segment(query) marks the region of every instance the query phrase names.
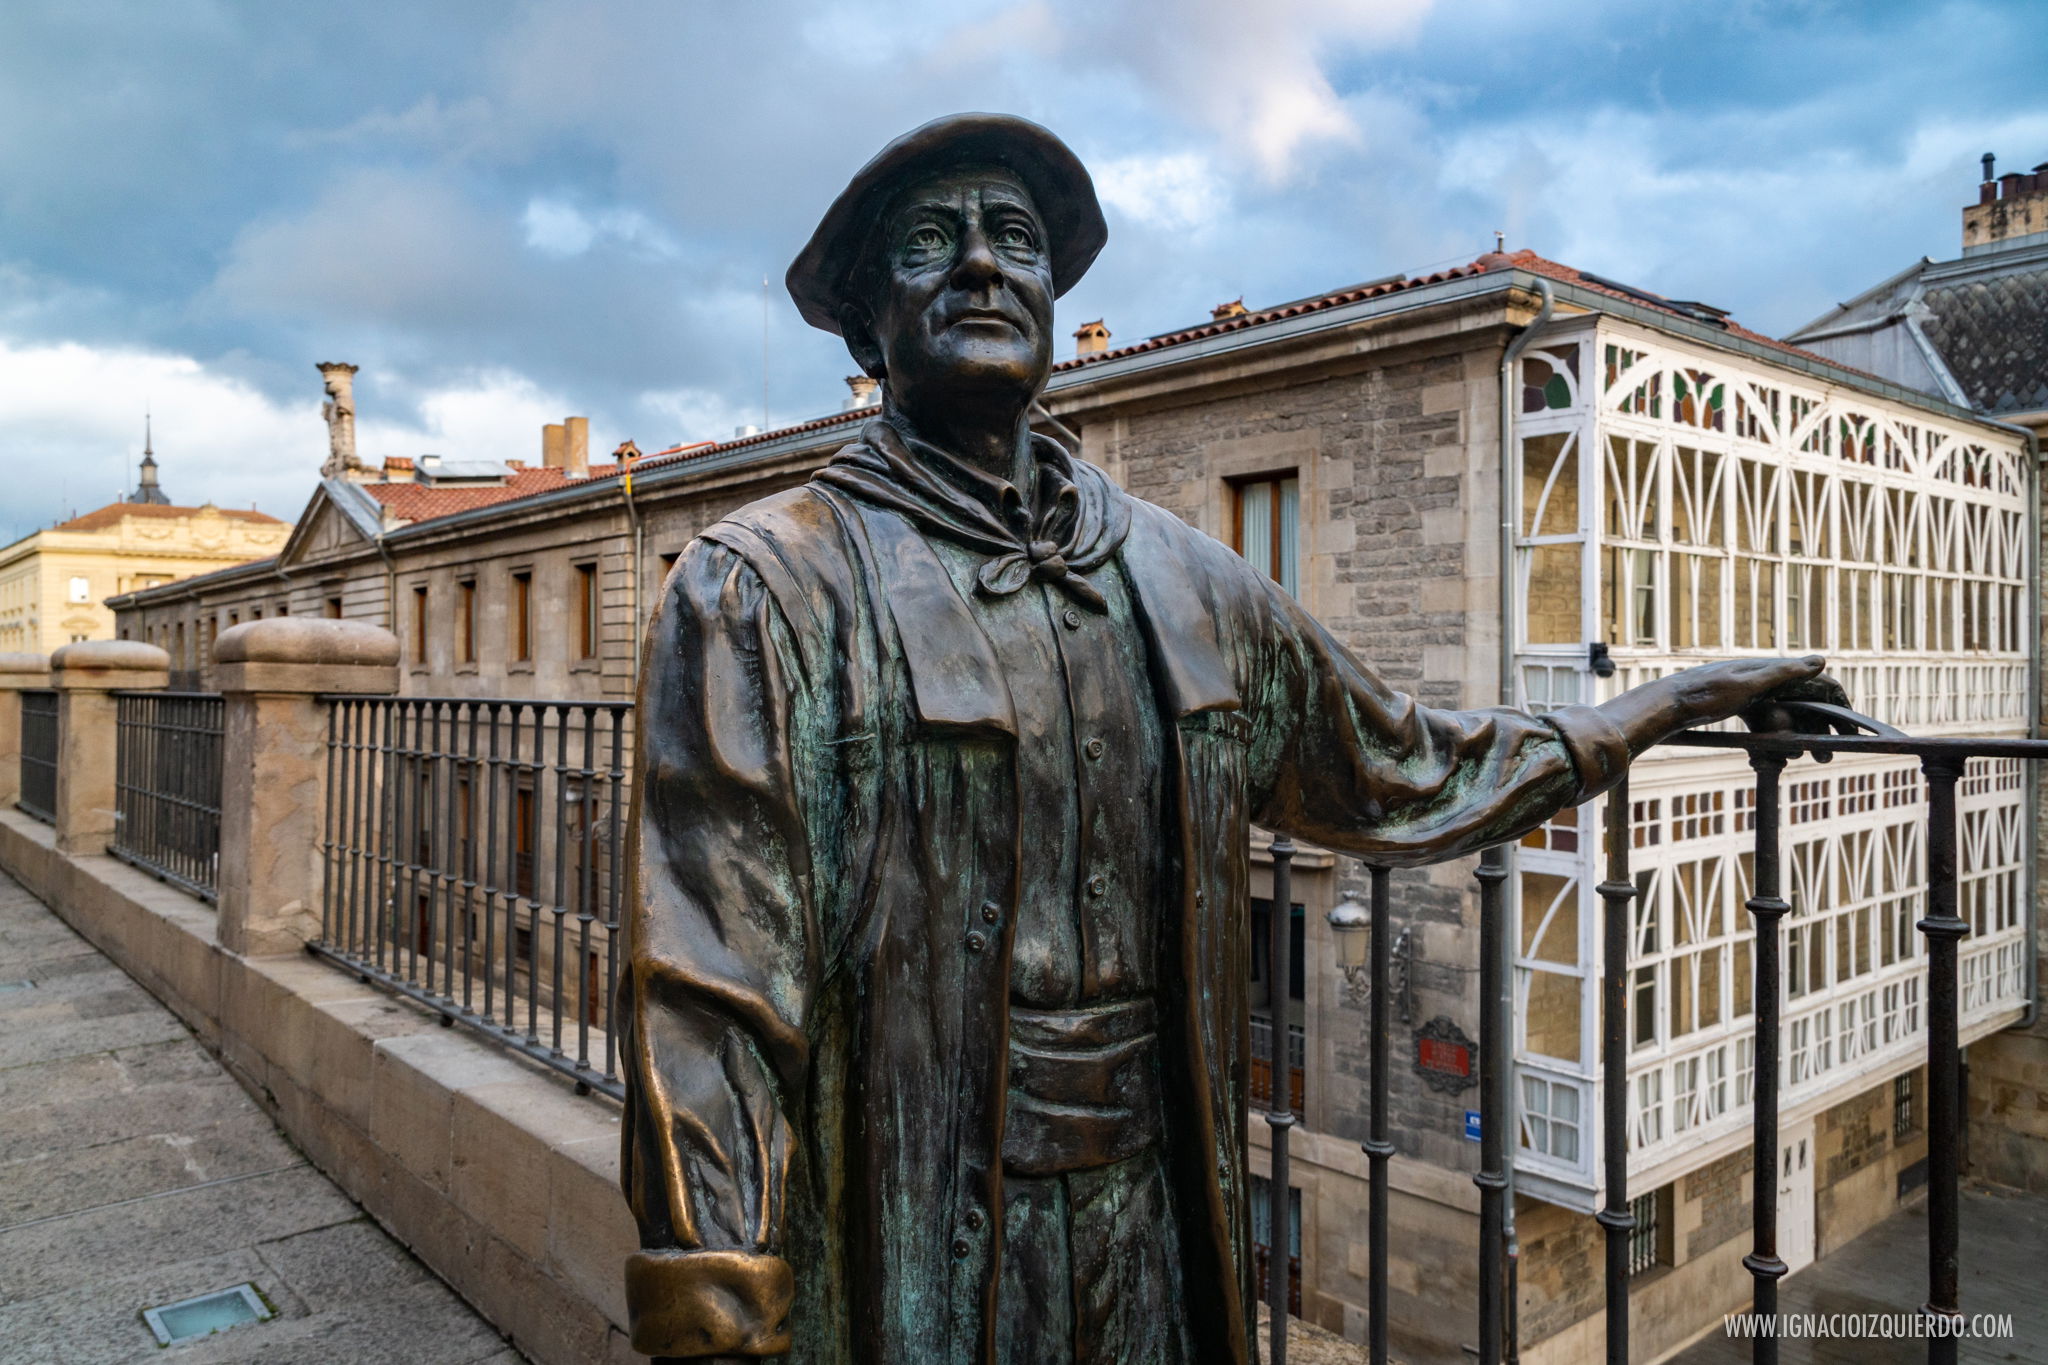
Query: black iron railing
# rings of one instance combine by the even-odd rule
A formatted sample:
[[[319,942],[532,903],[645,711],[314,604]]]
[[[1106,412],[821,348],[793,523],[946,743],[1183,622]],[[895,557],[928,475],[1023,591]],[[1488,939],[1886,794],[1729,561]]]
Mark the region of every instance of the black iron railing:
[[[1755,925],[1752,1250],[1745,1260],[1758,1316],[1776,1313],[1778,1281],[1787,1273],[1777,1249],[1777,1189],[1783,977],[1780,922],[1790,910],[1781,879],[1782,773],[1795,760],[1855,754],[1917,757],[1928,789],[1925,912],[1917,926],[1926,941],[1929,1288],[1925,1304],[1899,1306],[1959,1322],[1959,1176],[1963,1128],[1958,943],[1971,926],[1958,913],[1957,787],[1973,760],[2048,758],[2048,741],[1984,738],[1918,739],[1841,709],[1799,707],[1868,732],[1826,736],[1692,732],[1670,741],[1686,747],[1743,751],[1754,770],[1754,878],[1746,908]],[[1606,1359],[1613,1365],[1629,1361],[1629,1286],[1644,1251],[1629,1191],[1629,966],[1631,902],[1639,892],[1629,864],[1633,835],[1627,783],[1605,797],[1606,868],[1597,892],[1604,905],[1601,1046],[1605,1202],[1595,1217],[1605,1233]],[[1512,1334],[1513,1264],[1505,1233],[1512,1060],[1499,1001],[1506,986],[1505,856],[1494,848],[1478,859],[1482,1020],[1478,1052],[1480,1123],[1480,1239],[1477,1355],[1483,1365],[1499,1365]],[[1369,866],[1371,912],[1368,1161],[1368,1360],[1383,1365],[1388,1356],[1388,1184],[1389,998],[1393,979],[1389,871]],[[1274,1190],[1284,1191],[1290,1113],[1271,1112]],[[1930,1323],[1926,1359],[1941,1365],[1957,1360],[1957,1337]],[[1274,1195],[1263,1217],[1274,1245],[1291,1236],[1285,1195]],[[1290,1286],[1278,1268],[1261,1261],[1268,1303],[1286,1302]],[[1765,1333],[1751,1342],[1754,1362],[1777,1365],[1779,1340]],[[1285,1365],[1284,1331],[1277,1313],[1268,1359]],[[1271,961],[1286,980],[1290,944],[1276,936]],[[1271,1066],[1282,1065],[1276,1038],[1267,1029],[1260,1038]],[[1276,880],[1283,880],[1291,845],[1275,840]]]
[[[55,817],[58,746],[58,694],[53,690],[25,690],[20,694],[21,722],[18,807],[26,813],[45,822],[54,823]]]
[[[330,696],[322,935],[309,950],[576,1079],[579,1089],[622,1096],[611,1011],[620,968],[619,935],[630,703]]]
[[[1249,1086],[1249,1099],[1252,1105],[1271,1107],[1273,1098],[1272,1083],[1272,1029],[1269,1019],[1254,1016],[1251,1025],[1251,1068]],[[1287,1027],[1286,1071],[1292,1110],[1298,1118],[1302,1115],[1305,1096],[1306,1045],[1304,1025],[1290,1023]]]
[[[205,900],[216,903],[220,843],[225,701],[217,694],[137,691],[116,693],[116,825],[107,852]]]
[[[20,796],[14,797],[14,803],[40,821],[53,825],[57,819],[57,694],[48,690],[20,693]]]

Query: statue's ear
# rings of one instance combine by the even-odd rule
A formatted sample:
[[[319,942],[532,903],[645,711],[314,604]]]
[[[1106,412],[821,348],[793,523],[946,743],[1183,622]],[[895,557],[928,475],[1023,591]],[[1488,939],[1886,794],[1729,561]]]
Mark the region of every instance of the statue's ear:
[[[843,338],[853,358],[865,374],[878,381],[886,380],[886,370],[881,349],[875,338],[872,324],[866,309],[850,302],[842,307],[839,318]]]

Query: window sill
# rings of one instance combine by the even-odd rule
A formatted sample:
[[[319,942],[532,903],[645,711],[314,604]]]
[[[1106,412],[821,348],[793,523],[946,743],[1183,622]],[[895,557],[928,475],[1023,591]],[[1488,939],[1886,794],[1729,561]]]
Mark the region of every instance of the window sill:
[[[601,671],[602,661],[597,658],[586,658],[572,661],[568,670],[573,673],[595,673]]]
[[[531,675],[536,671],[532,661],[518,661],[507,665],[507,674],[512,675]]]
[[[480,672],[479,664],[474,663],[465,663],[455,667],[454,672],[456,676],[477,676]]]

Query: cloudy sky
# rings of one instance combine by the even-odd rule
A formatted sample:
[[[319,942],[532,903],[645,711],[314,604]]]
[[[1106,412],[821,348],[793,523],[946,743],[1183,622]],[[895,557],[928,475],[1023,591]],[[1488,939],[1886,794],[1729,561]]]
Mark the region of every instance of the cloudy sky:
[[[221,0],[71,0],[0,5],[0,541],[105,501],[131,480],[148,406],[169,493],[295,516],[325,454],[316,361],[356,361],[362,453],[537,459],[541,423],[589,414],[594,455],[631,436],[643,449],[831,411],[851,367],[837,340],[803,326],[779,284],[784,268],[846,176],[889,138],[934,115],[974,107],[1019,112],[1054,127],[1091,165],[1111,219],[1110,246],[1060,310],[1064,329],[1101,315],[1121,342],[1185,324],[1240,294],[1254,308],[1398,271],[1416,273],[1472,259],[1492,236],[1783,332],[1921,256],[1953,257],[1983,151],[2010,171],[2048,159],[2047,25],[2035,0],[1915,5],[1863,0],[1725,0],[1689,5],[1543,0],[896,0],[892,3],[672,0],[358,0],[324,7]]]

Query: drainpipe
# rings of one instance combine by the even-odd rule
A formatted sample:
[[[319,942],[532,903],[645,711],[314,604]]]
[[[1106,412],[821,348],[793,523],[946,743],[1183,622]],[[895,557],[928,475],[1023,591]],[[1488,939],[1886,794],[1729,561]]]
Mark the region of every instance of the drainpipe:
[[[1499,671],[1499,704],[1513,707],[1516,697],[1515,643],[1518,637],[1518,596],[1516,590],[1515,551],[1519,457],[1515,447],[1515,363],[1554,314],[1554,292],[1549,281],[1538,275],[1534,280],[1541,300],[1537,316],[1506,345],[1500,369],[1499,392]],[[1505,1181],[1504,1216],[1506,1283],[1504,1359],[1511,1364],[1519,1360],[1518,1287],[1519,1249],[1515,1203],[1513,1090],[1510,1085],[1509,1133],[1502,1144]],[[1515,989],[1514,966],[1515,934],[1500,934],[1502,996],[1482,1006],[1500,1011],[1502,1027],[1499,1034],[1512,1054]],[[1508,878],[1503,886],[1502,913],[1519,904],[1513,845],[1505,847]]]
[[[378,534],[372,539],[386,567],[387,607],[387,627],[395,637],[403,638],[398,619],[396,603],[395,563],[386,546],[386,531],[380,526]]]
[[[623,505],[631,525],[631,571],[629,575],[631,620],[633,624],[632,646],[634,695],[637,699],[642,665],[641,635],[646,626],[641,616],[644,532],[643,522],[633,497],[632,478],[632,457],[621,455],[620,481]]]
[[[2039,438],[2031,428],[1987,418],[1980,420],[2020,436],[2026,445],[2027,519],[2028,662],[2027,677],[2028,719],[2027,734],[2030,739],[2041,738],[2043,665],[2041,657],[2042,595],[2040,543],[2041,539],[2042,456]],[[2022,1018],[2011,1027],[2015,1030],[2033,1029],[2039,1017],[2038,854],[2039,760],[2028,760],[2029,817],[2023,824],[2023,866],[2029,881],[2023,898],[2026,951],[2024,955],[2025,1003]]]

